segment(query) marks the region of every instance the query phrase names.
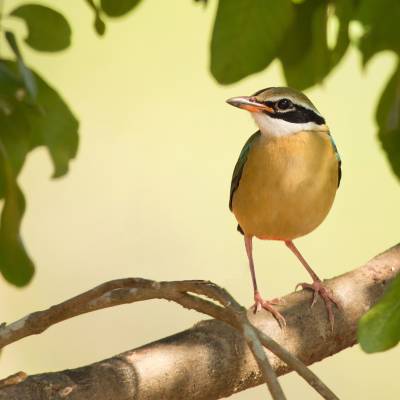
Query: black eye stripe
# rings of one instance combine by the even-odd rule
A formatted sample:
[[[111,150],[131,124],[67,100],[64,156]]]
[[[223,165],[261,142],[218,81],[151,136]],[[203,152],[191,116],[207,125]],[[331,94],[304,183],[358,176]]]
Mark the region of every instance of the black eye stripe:
[[[281,111],[277,110],[277,112],[272,113],[265,111],[263,112],[273,118],[281,119],[289,122],[296,123],[302,123],[313,122],[319,125],[325,124],[325,119],[318,114],[312,110],[301,106],[296,104],[292,104],[292,109],[285,111]],[[273,108],[274,103],[269,101],[263,103]]]
[[[277,112],[287,112],[286,110],[294,109],[295,108],[295,104],[294,104],[288,99],[284,98],[276,101],[267,101],[261,102],[264,104],[272,108]],[[280,103],[284,100],[288,102],[288,103],[282,106],[282,103]],[[286,109],[285,107],[286,105]]]

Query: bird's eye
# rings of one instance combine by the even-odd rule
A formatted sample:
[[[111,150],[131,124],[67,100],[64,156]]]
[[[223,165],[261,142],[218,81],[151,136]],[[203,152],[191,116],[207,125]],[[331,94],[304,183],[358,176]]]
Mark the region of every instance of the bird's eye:
[[[282,110],[286,110],[292,107],[293,106],[292,102],[288,99],[284,98],[284,99],[279,100],[277,104],[278,109]]]

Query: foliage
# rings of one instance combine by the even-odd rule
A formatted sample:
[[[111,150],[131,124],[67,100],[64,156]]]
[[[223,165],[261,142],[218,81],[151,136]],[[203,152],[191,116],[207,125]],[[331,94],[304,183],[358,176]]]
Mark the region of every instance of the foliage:
[[[39,146],[43,146],[47,148],[54,167],[53,178],[61,177],[68,172],[70,161],[76,156],[78,148],[78,121],[57,91],[27,65],[22,55],[25,44],[38,52],[58,52],[70,47],[72,31],[69,22],[60,12],[52,8],[33,3],[27,3],[17,7],[6,15],[1,15],[0,24],[7,18],[7,26],[12,26],[13,21],[20,19],[26,24],[27,35],[22,42],[11,29],[4,32],[4,38],[14,56],[12,60],[0,59],[0,197],[4,202],[0,219],[0,271],[7,281],[17,286],[25,286],[31,279],[34,272],[34,265],[24,246],[20,233],[21,224],[25,209],[25,199],[18,183],[18,176],[30,151]],[[130,11],[138,4],[140,0],[102,0],[98,2],[91,0],[84,0],[94,13],[94,28],[98,35],[104,35],[106,28],[103,15],[111,17],[120,16]]]
[[[102,10],[109,16],[112,17],[119,17],[127,13],[133,9],[140,1],[141,0],[117,0],[119,1],[111,0],[101,0],[100,2]]]
[[[17,176],[21,169],[29,151],[38,146],[43,146],[47,147],[54,165],[54,177],[62,176],[67,172],[69,162],[76,154],[78,142],[78,122],[58,94],[35,73],[29,76],[35,83],[35,91],[30,96],[24,93],[23,81],[19,79],[20,69],[16,63],[11,61],[2,61],[0,65],[10,76],[9,83],[12,78],[16,85],[14,98],[4,98],[3,112],[0,112],[0,153],[1,157],[0,196],[5,200],[1,219],[0,234],[0,265],[3,276],[10,282],[20,286],[27,284],[33,273],[33,264],[25,250],[19,234],[19,230],[25,207],[25,201],[17,182]],[[34,103],[31,98],[35,94]]]
[[[210,70],[216,81],[222,84],[230,84],[266,68],[275,60],[280,63],[288,85],[303,90],[321,83],[342,60],[351,44],[360,51],[365,66],[378,52],[390,50],[399,58],[400,54],[400,1],[393,0],[214,0],[218,2],[210,48]],[[20,286],[27,284],[33,275],[33,264],[24,247],[19,231],[25,208],[25,200],[16,180],[29,152],[37,146],[45,146],[49,151],[54,167],[54,178],[68,173],[69,163],[76,155],[78,144],[78,122],[60,95],[42,78],[28,67],[20,49],[21,41],[11,30],[4,32],[4,37],[14,55],[14,60],[0,60],[0,199],[5,200],[0,220],[0,271],[10,283]],[[6,18],[24,20],[28,34],[22,45],[41,52],[58,52],[70,47],[72,32],[68,21],[58,10],[29,2],[16,8],[7,15],[1,15],[0,24]],[[360,323],[359,338],[364,349],[369,352],[387,349],[399,341],[400,308],[398,302],[400,295],[400,278],[396,279],[380,303],[368,312]],[[398,65],[389,80],[378,103],[376,114],[378,138],[395,175],[400,179],[400,58]],[[98,35],[105,35],[107,18],[122,17],[136,8],[141,0],[83,0],[93,12],[93,28]],[[362,34],[359,40],[350,41],[349,26],[354,21],[362,26]],[[329,39],[332,24],[337,26],[334,45]],[[194,0],[199,3],[208,4],[208,0]]]
[[[26,4],[17,8],[10,13],[10,16],[18,17],[24,20],[28,29],[28,35],[25,39],[25,41],[29,46],[38,51],[45,51],[54,52],[62,50],[68,47],[71,41],[71,29],[66,19],[59,12],[44,6],[33,4]],[[51,35],[47,34],[52,31]]]
[[[359,322],[358,337],[359,342],[364,351],[369,353],[383,351],[391,348],[397,344],[400,340],[400,276],[399,274],[391,284],[379,303],[377,304],[364,315]]]
[[[400,177],[400,95],[400,65],[399,62],[385,89],[384,90],[377,107],[376,118],[378,125],[378,136],[382,146],[389,159],[391,167],[396,176]]]
[[[270,64],[276,56],[279,47],[284,37],[285,31],[292,23],[293,9],[290,0],[283,0],[276,2],[245,0],[238,1],[226,0],[220,0],[218,6],[211,42],[211,72],[218,82],[224,84],[232,83],[252,73],[262,70]],[[276,26],[281,27],[276,30]]]
[[[12,31],[4,31],[4,37],[15,57],[13,60],[0,59],[0,198],[4,200],[1,216],[0,235],[0,269],[5,279],[17,286],[27,285],[34,273],[33,262],[27,253],[20,235],[20,227],[25,208],[25,199],[16,179],[29,152],[39,145],[47,147],[54,165],[54,178],[67,173],[69,161],[76,155],[78,140],[78,122],[56,91],[26,65],[16,37]],[[68,23],[62,15],[56,11],[39,5],[27,4],[14,9],[8,17],[21,19],[26,22],[28,34],[24,43],[38,51],[61,51],[70,45],[71,30]],[[48,31],[55,31],[55,34],[49,35]]]

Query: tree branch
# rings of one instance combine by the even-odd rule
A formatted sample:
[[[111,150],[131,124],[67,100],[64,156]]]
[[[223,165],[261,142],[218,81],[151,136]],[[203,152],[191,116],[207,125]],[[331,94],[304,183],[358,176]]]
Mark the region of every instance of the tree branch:
[[[30,376],[20,383],[0,387],[0,399],[53,399],[66,398],[74,400],[91,399],[175,399],[217,399],[261,383],[268,375],[268,365],[263,358],[258,339],[276,355],[267,352],[270,365],[278,375],[294,369],[325,397],[333,399],[337,397],[304,366],[320,360],[354,344],[356,340],[357,321],[381,296],[387,284],[400,270],[400,246],[398,245],[372,260],[362,267],[327,282],[343,308],[335,311],[335,326],[332,334],[323,303],[319,302],[310,310],[310,293],[303,291],[290,294],[284,298],[286,304],[281,311],[287,322],[287,328],[281,330],[275,320],[266,311],[247,315],[229,294],[211,283],[195,281],[173,282],[155,282],[132,278],[108,282],[47,310],[33,313],[10,325],[3,325],[0,329],[0,347],[4,346],[26,336],[39,333],[56,323],[80,314],[115,305],[154,298],[164,298],[212,316],[225,322],[213,320],[201,322],[191,329],[142,347],[78,369]],[[247,342],[261,367],[260,371],[247,347]],[[197,296],[204,295],[221,303],[219,305]],[[258,329],[253,330],[248,320]],[[269,376],[270,388],[274,385]]]
[[[41,333],[50,326],[64,319],[96,309],[109,307],[129,302],[152,298],[160,298],[172,300],[185,307],[202,312],[226,322],[241,332],[248,344],[258,364],[274,400],[285,400],[285,396],[261,344],[260,337],[271,342],[278,349],[284,352],[284,349],[250,324],[246,314],[246,310],[225,290],[208,281],[194,281],[156,282],[139,278],[128,278],[108,282],[46,310],[31,314],[8,326],[3,324],[0,328],[0,344],[6,345],[29,335]],[[336,400],[336,397],[315,375],[310,384],[328,400]],[[289,354],[286,358],[295,370],[299,368],[308,369],[298,360]],[[218,301],[223,307],[218,306],[206,300],[194,296],[189,292],[207,296],[213,300]],[[4,380],[7,385],[14,380],[9,377]]]

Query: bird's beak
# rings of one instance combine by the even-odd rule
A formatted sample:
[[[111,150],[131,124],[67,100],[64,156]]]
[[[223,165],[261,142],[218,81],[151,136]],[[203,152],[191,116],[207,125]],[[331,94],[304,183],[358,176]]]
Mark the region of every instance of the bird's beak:
[[[229,104],[236,107],[247,110],[251,112],[261,112],[263,111],[274,112],[274,109],[262,103],[259,103],[254,96],[242,96],[240,97],[234,97],[227,100],[225,101]]]

